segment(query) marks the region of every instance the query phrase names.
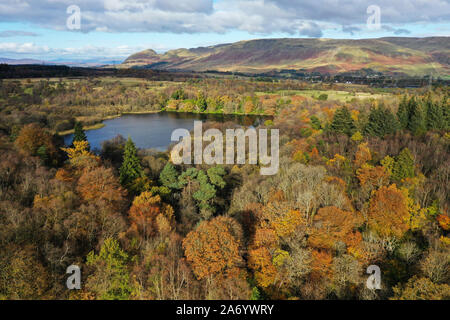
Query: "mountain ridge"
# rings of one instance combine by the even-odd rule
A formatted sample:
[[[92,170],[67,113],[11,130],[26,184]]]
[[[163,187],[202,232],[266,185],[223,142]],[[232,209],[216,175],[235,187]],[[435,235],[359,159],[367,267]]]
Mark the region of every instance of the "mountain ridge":
[[[285,70],[301,70],[307,72],[316,72],[334,74],[358,71],[368,69],[386,74],[395,74],[412,76],[419,75],[443,75],[448,76],[450,72],[450,37],[429,37],[423,38],[401,37],[386,37],[374,39],[335,39],[287,38],[247,40],[231,43],[187,49],[182,48],[159,54],[152,49],[148,49],[131,55],[122,63],[121,67],[141,67],[166,70],[197,71],[201,72],[208,71],[256,73]]]

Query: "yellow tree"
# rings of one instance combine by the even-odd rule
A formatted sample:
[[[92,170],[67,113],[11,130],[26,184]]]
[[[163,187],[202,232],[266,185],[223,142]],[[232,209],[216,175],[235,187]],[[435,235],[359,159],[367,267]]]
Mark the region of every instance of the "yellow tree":
[[[408,200],[404,193],[394,184],[388,187],[384,186],[374,192],[369,202],[368,215],[368,225],[381,236],[386,237],[401,237],[409,228],[409,217]]]
[[[214,276],[220,275],[231,276],[235,276],[240,273],[243,263],[241,251],[242,232],[239,226],[232,218],[220,216],[208,221],[203,221],[195,230],[190,232],[183,241],[183,246],[187,260],[191,265],[194,273],[198,279],[202,279],[206,278],[210,279]]]
[[[145,191],[135,198],[129,212],[129,217],[131,224],[130,231],[138,233],[146,239],[155,235],[158,233],[166,234],[172,230],[175,224],[174,211],[171,206],[162,202],[160,195],[155,195],[151,192]]]

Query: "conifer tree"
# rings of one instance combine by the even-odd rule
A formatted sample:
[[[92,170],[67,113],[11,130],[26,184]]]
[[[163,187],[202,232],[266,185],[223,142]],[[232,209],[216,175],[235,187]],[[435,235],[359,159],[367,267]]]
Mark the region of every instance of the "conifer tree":
[[[414,99],[416,98],[411,98],[409,103],[410,117],[409,115],[408,129],[415,135],[420,135],[426,132],[426,121],[422,106]]]
[[[407,178],[411,178],[415,176],[414,163],[414,159],[411,153],[408,148],[404,148],[397,157],[392,170],[392,176],[393,180],[397,181],[401,181],[403,179]]]
[[[447,96],[443,98],[441,105],[441,107],[443,115],[443,129],[448,130],[450,129],[450,103],[448,102],[448,98]]]
[[[339,133],[345,134],[348,136],[352,136],[356,129],[354,122],[348,109],[346,106],[345,106],[337,110],[336,109],[332,122],[330,126],[331,131]]]
[[[383,137],[386,135],[391,134],[397,131],[399,125],[395,117],[389,109],[383,106],[379,106],[381,107],[371,109],[368,120],[365,126],[364,131],[365,135]]]
[[[430,96],[428,96],[426,100],[423,104],[424,105],[424,109],[426,112],[426,125],[428,130],[436,130],[443,129],[444,127],[444,118],[443,109],[439,104],[432,101]]]
[[[73,142],[78,141],[88,141],[84,130],[81,122],[76,122],[74,128],[74,133],[73,138],[72,145],[73,147]],[[88,148],[89,150],[89,147]]]
[[[402,129],[407,129],[408,127],[410,110],[409,112],[409,105],[407,100],[406,95],[405,95],[399,105],[399,107],[397,113],[398,120]]]
[[[126,186],[132,183],[136,179],[143,176],[143,170],[141,166],[140,161],[137,155],[137,150],[135,145],[130,136],[124,148],[124,153],[122,165],[120,169],[120,181],[122,185]]]

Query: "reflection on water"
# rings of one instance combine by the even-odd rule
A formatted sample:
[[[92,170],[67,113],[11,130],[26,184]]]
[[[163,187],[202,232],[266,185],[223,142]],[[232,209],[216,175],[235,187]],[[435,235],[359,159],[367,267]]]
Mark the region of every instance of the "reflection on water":
[[[105,126],[99,129],[87,131],[86,134],[92,149],[101,149],[102,142],[113,138],[120,134],[125,138],[129,136],[132,138],[138,148],[146,149],[150,148],[162,151],[166,150],[171,143],[171,135],[174,130],[180,128],[191,130],[193,129],[195,120],[223,122],[231,122],[245,126],[258,126],[271,117],[259,116],[247,116],[214,114],[201,114],[168,112],[161,112],[153,114],[144,114],[124,115],[119,118],[104,121]],[[64,140],[67,145],[71,144],[73,138],[72,134],[64,136]]]

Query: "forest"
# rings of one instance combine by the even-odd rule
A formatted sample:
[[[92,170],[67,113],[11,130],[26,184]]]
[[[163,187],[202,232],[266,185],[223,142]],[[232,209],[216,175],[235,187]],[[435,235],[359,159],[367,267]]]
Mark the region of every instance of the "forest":
[[[441,85],[404,89],[333,83],[313,83],[296,80],[269,80],[222,78],[163,80],[107,77],[0,80],[0,299],[147,300],[234,300],[318,300],[322,299],[363,300],[450,300],[450,182],[450,88]],[[280,130],[280,170],[273,176],[261,176],[259,165],[172,165],[169,152],[137,149],[131,138],[117,137],[104,143],[101,150],[91,150],[85,130],[105,119],[128,113],[163,111],[176,112],[272,115],[260,128]],[[82,270],[81,290],[67,290],[66,285],[66,267],[77,264]],[[366,268],[375,264],[381,269],[381,290],[368,289]],[[207,122],[204,127],[226,130],[231,123]],[[74,131],[73,143],[65,147],[61,134]]]

